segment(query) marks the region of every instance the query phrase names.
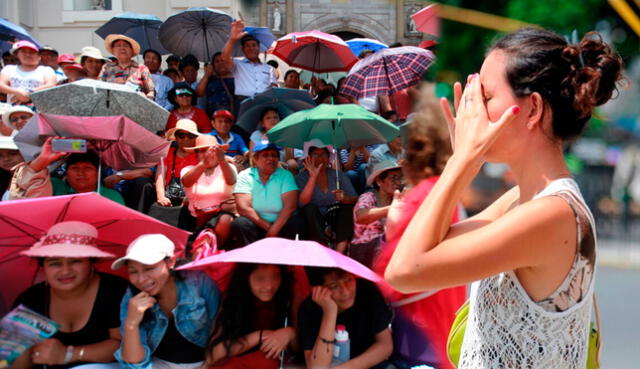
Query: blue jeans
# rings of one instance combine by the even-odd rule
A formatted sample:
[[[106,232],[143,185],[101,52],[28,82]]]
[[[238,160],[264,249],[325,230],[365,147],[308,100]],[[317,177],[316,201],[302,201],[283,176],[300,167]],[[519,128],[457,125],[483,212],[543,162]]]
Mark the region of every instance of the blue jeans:
[[[366,177],[365,173],[366,163],[363,163],[350,170],[346,171],[346,174],[351,181],[354,188],[358,195],[362,194],[364,192],[365,188],[366,181]]]

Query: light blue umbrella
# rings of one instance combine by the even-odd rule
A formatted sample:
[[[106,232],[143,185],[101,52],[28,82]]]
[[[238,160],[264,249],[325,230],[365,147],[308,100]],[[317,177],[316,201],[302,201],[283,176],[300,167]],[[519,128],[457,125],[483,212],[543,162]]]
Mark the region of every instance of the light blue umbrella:
[[[34,43],[38,47],[42,46],[34,39],[33,39],[25,29],[5,19],[0,18],[0,54],[10,50],[13,43],[19,40],[26,40]]]
[[[276,39],[269,28],[263,27],[245,27],[243,31],[244,31],[256,38],[258,41],[260,49],[260,52],[265,52],[269,49],[272,44]],[[240,42],[237,42],[234,48],[234,56],[243,56]]]
[[[356,56],[359,56],[360,52],[367,50],[377,51],[383,49],[387,48],[389,46],[379,41],[374,39],[364,38],[355,38],[350,40],[346,41],[347,44]]]
[[[168,18],[160,27],[159,37],[162,44],[167,50],[179,56],[183,57],[188,54],[192,54],[199,60],[205,62],[211,62],[212,55],[223,49],[224,45],[228,39],[231,27],[232,17],[223,11],[200,7],[194,7],[178,13]]]
[[[241,103],[236,124],[249,133],[253,132],[256,129],[261,116],[265,109],[270,108],[275,108],[282,119],[297,111],[314,108],[316,105],[308,91],[285,88],[271,88],[262,93],[252,97],[244,99]]]
[[[159,31],[162,21],[155,15],[126,12],[115,16],[94,32],[104,39],[110,34],[122,34],[131,38],[139,43],[142,51],[149,49],[154,49],[163,55],[169,53],[161,44],[159,38]]]

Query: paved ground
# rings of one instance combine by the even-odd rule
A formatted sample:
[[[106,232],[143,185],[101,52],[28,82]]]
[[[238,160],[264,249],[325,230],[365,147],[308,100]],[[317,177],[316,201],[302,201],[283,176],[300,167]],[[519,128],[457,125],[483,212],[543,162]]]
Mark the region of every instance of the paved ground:
[[[601,360],[601,369],[617,369],[640,368],[640,269],[626,268],[615,268],[602,266],[597,270],[596,283],[596,294],[601,313],[603,346]]]

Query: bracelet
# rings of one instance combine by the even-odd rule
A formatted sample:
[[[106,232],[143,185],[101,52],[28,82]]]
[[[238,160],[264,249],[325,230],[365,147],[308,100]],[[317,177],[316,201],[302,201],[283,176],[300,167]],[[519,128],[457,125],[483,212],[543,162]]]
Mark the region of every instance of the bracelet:
[[[86,348],[82,347],[81,348],[78,355],[78,361],[82,361],[85,349]]]
[[[332,340],[328,340],[323,338],[324,337],[318,336],[319,339],[324,343],[329,345],[333,345],[336,344],[337,340],[336,339]]]
[[[64,359],[63,364],[68,364],[71,360],[72,359],[74,346],[71,345],[67,346],[67,347]]]

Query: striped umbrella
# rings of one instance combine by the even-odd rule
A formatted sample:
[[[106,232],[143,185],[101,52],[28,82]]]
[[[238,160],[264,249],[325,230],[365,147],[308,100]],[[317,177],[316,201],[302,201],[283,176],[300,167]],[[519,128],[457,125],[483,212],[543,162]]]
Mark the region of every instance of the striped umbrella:
[[[414,85],[420,81],[423,75],[435,60],[435,56],[431,51],[411,46],[391,48],[381,50],[361,60],[352,67],[341,88],[339,93],[356,98],[376,96],[389,96],[396,92]]]

